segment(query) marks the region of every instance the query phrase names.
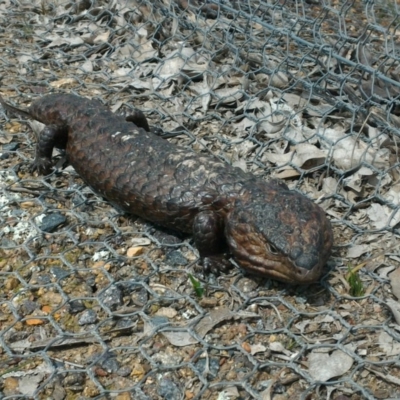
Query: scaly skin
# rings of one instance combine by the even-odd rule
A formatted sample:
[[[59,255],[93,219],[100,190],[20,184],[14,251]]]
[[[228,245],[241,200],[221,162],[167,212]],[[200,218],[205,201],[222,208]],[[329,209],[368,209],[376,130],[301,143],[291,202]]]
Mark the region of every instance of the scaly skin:
[[[192,234],[201,257],[207,266],[216,267],[223,259],[222,254],[227,247],[239,265],[249,272],[287,282],[299,284],[314,282],[320,277],[322,268],[329,257],[333,241],[331,225],[322,209],[304,196],[288,189],[286,185],[277,181],[265,181],[208,155],[197,154],[169,142],[148,132],[148,124],[141,112],[127,120],[112,113],[98,101],[67,94],[51,94],[33,102],[27,111],[8,105],[0,96],[0,102],[5,109],[37,120],[47,125],[39,139],[33,168],[44,174],[49,173],[52,165],[51,158],[53,147],[65,148],[68,160],[85,182],[97,192],[126,211],[165,227]]]

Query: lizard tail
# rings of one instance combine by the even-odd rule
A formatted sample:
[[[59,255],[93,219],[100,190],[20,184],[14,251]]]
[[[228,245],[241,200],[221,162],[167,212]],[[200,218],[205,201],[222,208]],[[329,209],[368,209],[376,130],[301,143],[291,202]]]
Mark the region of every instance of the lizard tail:
[[[17,114],[24,117],[29,118],[31,118],[31,116],[28,112],[13,106],[12,106],[6,102],[2,96],[0,94],[0,103],[4,109],[8,111],[13,114]]]

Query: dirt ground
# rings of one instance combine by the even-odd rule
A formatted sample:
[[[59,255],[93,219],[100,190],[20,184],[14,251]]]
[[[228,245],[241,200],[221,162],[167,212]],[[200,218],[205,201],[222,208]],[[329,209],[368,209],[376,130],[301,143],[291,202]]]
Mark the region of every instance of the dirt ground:
[[[142,110],[152,125],[173,137],[165,139],[194,151],[217,155],[221,160],[266,179],[280,179],[322,206],[332,223],[335,237],[333,253],[319,282],[305,286],[294,286],[250,275],[236,268],[216,276],[198,270],[198,253],[189,236],[181,236],[119,211],[85,185],[60,151],[54,153],[56,168],[47,178],[29,171],[40,123],[0,111],[0,398],[68,399],[310,399],[400,399],[400,288],[399,251],[400,195],[398,147],[400,138],[400,9],[395,1],[306,1],[244,2],[167,1],[16,1],[0,0],[0,93],[9,103],[23,107],[49,93],[73,93],[102,101],[115,113],[127,113],[136,107]]]

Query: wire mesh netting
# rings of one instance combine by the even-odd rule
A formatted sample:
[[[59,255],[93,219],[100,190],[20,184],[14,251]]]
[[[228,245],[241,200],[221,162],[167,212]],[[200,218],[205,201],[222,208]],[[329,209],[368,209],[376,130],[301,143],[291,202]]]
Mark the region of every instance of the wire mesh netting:
[[[163,230],[143,220],[123,214],[85,185],[71,166],[66,166],[64,153],[55,154],[56,168],[47,178],[28,171],[41,124],[1,111],[0,202],[0,398],[85,399],[384,399],[400,398],[400,304],[399,251],[400,195],[398,147],[400,139],[400,8],[396,1],[236,1],[168,0],[160,1],[42,0],[22,1],[0,0],[0,62],[1,94],[9,103],[24,107],[47,93],[72,93],[100,100],[122,116],[139,107],[168,140],[194,151],[208,153],[265,179],[278,178],[319,204],[331,219],[335,236],[334,251],[322,280],[310,286],[293,286],[245,274],[237,268],[214,277],[197,269],[198,253],[190,238]]]

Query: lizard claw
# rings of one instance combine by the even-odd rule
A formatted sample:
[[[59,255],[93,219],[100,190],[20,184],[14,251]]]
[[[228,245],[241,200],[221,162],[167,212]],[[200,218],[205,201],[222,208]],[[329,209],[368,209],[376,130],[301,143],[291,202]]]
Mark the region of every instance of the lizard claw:
[[[43,175],[47,175],[51,173],[52,169],[52,163],[50,159],[44,158],[35,158],[35,159],[31,164],[29,168],[29,172],[32,173],[36,171],[38,171],[39,174]]]
[[[205,272],[210,272],[216,275],[218,275],[222,272],[228,272],[231,268],[232,270],[233,266],[227,258],[226,254],[219,254],[221,255],[216,255],[204,257],[200,262],[203,268],[204,273]]]

